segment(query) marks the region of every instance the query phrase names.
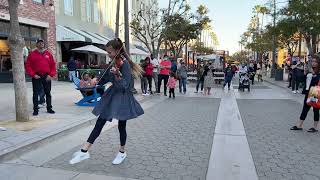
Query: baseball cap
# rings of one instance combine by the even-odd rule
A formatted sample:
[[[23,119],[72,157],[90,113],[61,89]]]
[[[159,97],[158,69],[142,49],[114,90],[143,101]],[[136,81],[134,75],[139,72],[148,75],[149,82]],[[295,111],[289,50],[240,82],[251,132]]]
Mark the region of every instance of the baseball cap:
[[[38,39],[37,39],[36,43],[43,42],[44,42],[44,40],[40,38]]]

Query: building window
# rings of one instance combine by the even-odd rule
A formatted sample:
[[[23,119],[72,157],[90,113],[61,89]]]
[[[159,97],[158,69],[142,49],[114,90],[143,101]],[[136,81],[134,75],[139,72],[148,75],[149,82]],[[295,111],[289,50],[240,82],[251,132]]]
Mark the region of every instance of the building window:
[[[64,0],[64,11],[66,15],[74,16],[73,15],[73,0]]]
[[[32,0],[37,3],[44,4],[44,0]],[[20,1],[20,3],[21,3],[21,2]],[[23,2],[22,1],[22,3],[23,3]]]
[[[100,12],[98,7],[98,3],[96,0],[94,3],[94,15],[93,13],[94,17],[94,23],[100,23]]]
[[[90,22],[91,22],[91,0],[86,0],[86,11],[87,21]]]

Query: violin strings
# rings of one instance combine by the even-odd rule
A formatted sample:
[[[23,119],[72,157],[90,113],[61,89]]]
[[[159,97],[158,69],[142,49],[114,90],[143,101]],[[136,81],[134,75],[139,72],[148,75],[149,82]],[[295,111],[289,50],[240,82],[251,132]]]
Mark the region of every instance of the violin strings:
[[[104,76],[107,71],[108,71],[111,66],[113,66],[113,65],[115,62],[116,57],[119,55],[121,50],[122,50],[123,46],[122,44],[122,46],[118,51],[116,54],[116,56],[114,57],[109,65],[104,71],[97,82],[97,85],[99,83]]]

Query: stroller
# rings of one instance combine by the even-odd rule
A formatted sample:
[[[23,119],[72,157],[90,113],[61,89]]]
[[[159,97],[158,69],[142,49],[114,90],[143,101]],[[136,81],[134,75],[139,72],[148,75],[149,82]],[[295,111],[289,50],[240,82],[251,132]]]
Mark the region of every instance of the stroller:
[[[241,75],[240,73],[239,83],[239,87],[238,89],[243,91],[243,93],[246,87],[250,93],[250,81],[249,74],[247,73],[242,73]]]

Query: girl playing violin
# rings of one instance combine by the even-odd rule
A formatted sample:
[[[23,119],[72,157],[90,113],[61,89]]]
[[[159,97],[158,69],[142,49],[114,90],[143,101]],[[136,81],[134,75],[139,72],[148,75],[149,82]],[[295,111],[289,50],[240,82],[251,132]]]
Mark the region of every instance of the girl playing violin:
[[[107,121],[112,121],[112,119],[118,119],[118,128],[120,135],[120,148],[116,157],[112,163],[116,165],[122,163],[127,155],[125,150],[126,138],[127,138],[126,127],[127,120],[136,118],[144,113],[143,109],[134,97],[130,89],[130,87],[132,76],[139,77],[143,71],[140,66],[131,61],[130,57],[126,52],[122,42],[119,38],[107,42],[106,49],[110,58],[113,59],[113,66],[110,71],[109,71],[100,78],[98,85],[103,85],[111,81],[112,86],[106,91],[94,109],[93,114],[99,117],[87,141],[83,146],[81,150],[73,154],[73,158],[70,160],[70,164],[78,163],[86,159],[91,158],[88,151],[101,132],[103,127]]]

